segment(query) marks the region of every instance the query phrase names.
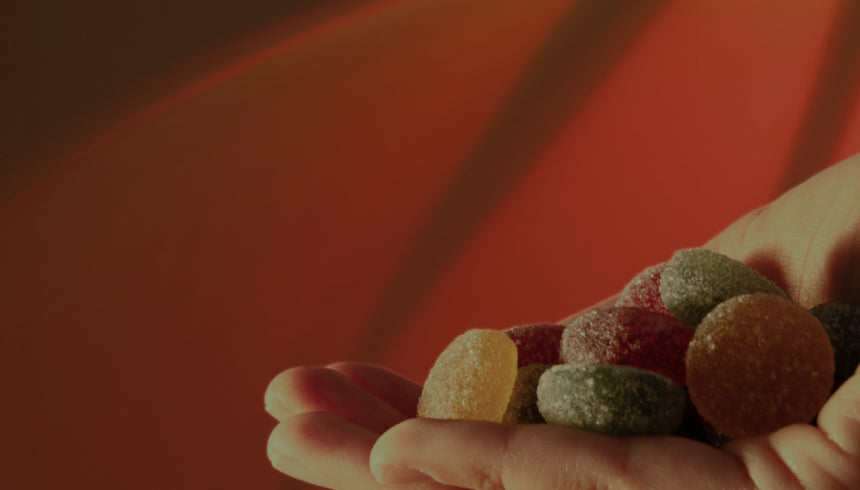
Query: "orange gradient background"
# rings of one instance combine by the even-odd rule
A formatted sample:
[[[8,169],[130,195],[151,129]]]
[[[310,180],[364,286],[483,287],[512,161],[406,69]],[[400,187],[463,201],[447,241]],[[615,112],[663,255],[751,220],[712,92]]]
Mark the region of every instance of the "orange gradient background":
[[[91,46],[63,38],[73,29],[30,31],[24,21],[11,33],[30,40],[5,58],[15,70],[4,96],[8,112],[0,204],[0,307],[3,335],[5,488],[307,488],[270,468],[265,443],[275,423],[263,410],[263,392],[270,378],[289,366],[349,359],[380,362],[420,382],[440,350],[461,331],[557,320],[616,292],[641,268],[667,259],[675,249],[698,245],[736,219],[828,165],[860,151],[860,11],[854,2],[608,2],[573,0],[471,2],[376,0],[360,2],[307,2],[237,15],[238,1],[209,9],[209,24],[170,27],[196,10],[126,12],[121,21],[102,25],[83,13],[68,13],[70,20],[90,19]],[[45,18],[21,9],[23,20]]]

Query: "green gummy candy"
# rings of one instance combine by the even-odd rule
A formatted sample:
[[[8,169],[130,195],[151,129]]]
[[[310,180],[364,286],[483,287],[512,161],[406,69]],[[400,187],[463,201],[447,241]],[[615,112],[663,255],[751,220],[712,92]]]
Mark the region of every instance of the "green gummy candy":
[[[517,424],[529,424],[546,423],[537,407],[537,399],[536,390],[541,375],[553,365],[549,364],[541,364],[537,363],[524,366],[518,369],[516,379],[507,409],[501,422],[512,425]]]
[[[735,296],[759,292],[775,294],[788,298],[787,294],[775,284],[753,269],[727,256],[705,249],[687,249],[676,252],[666,265],[661,277],[660,288],[660,296],[667,308],[675,318],[688,325],[695,328],[708,313],[719,304]]]
[[[574,427],[614,435],[651,434],[669,434],[679,426],[683,417],[686,399],[685,390],[669,378],[653,372],[627,366],[596,364],[563,364],[554,366],[542,375],[537,388],[538,408],[547,423]]]

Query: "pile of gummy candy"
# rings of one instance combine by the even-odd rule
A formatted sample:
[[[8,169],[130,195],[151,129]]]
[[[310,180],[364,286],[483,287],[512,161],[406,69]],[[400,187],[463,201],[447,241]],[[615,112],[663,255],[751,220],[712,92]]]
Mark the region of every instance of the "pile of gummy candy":
[[[674,434],[708,441],[717,445],[732,439],[764,434],[791,424],[812,422],[833,391],[853,374],[860,362],[860,307],[836,302],[819,305],[809,310],[791,300],[783,290],[755,270],[726,256],[702,248],[677,251],[668,262],[644,270],[625,287],[614,306],[580,315],[564,325],[542,324],[514,327],[503,331],[471,329],[455,339],[438,357],[426,380],[418,406],[418,417],[488,421],[508,424],[549,423],[616,435],[651,434]]]

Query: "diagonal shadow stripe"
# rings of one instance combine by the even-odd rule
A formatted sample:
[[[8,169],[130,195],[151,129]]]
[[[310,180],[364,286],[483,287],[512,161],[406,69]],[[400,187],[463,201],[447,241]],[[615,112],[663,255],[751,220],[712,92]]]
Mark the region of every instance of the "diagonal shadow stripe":
[[[240,61],[319,26],[374,8],[378,0],[354,0],[350,2],[331,0],[292,0],[288,2],[264,1],[228,21],[224,10],[209,15],[209,20],[189,29],[175,28],[187,24],[188,16],[200,17],[198,11],[185,7],[167,15],[146,14],[137,19],[137,31],[151,32],[153,27],[163,29],[159,36],[172,41],[170,52],[158,45],[144,49],[135,46],[146,46],[134,33],[113,48],[127,50],[132,43],[135,47],[127,57],[130,61],[111,68],[114,73],[108,79],[95,81],[99,72],[82,74],[81,80],[64,89],[62,82],[55,82],[57,70],[55,63],[46,61],[43,70],[49,80],[43,89],[34,75],[22,75],[5,84],[0,74],[0,94],[6,91],[25,101],[45,98],[45,91],[66,93],[55,106],[33,105],[29,102],[13,104],[4,116],[15,123],[0,129],[0,209],[30,185],[57,160],[66,157],[83,143],[87,143],[166,99],[182,93],[187,85],[214,78]],[[53,13],[62,2],[48,2],[44,5],[24,8],[23,21]],[[98,37],[108,36],[112,29],[100,28],[93,34]],[[87,56],[91,59],[107,56],[104,50],[97,50]],[[49,35],[48,41],[59,42],[64,31]],[[40,59],[41,55],[23,51],[31,59]],[[101,6],[116,3],[106,0],[96,3]],[[79,50],[80,41],[71,40],[72,46]],[[7,61],[0,51],[0,64]],[[7,102],[0,95],[0,107]],[[81,19],[73,17],[72,24]]]
[[[835,156],[836,149],[848,128],[851,112],[860,95],[860,3],[856,0],[842,0],[835,11],[829,39],[815,85],[790,155],[781,185],[780,194],[799,184],[830,163]]]
[[[523,75],[511,95],[446,190],[423,227],[414,245],[403,260],[365,328],[365,333],[352,353],[354,359],[378,361],[391,345],[394,335],[415,311],[424,296],[441,276],[450,263],[469,242],[478,227],[516,184],[546,145],[552,141],[662,8],[666,1],[607,2],[602,0],[574,1]]]

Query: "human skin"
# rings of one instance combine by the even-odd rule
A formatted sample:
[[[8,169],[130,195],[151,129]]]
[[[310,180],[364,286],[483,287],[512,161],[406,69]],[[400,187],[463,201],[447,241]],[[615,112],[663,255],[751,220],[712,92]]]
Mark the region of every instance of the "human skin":
[[[454,488],[528,490],[608,487],[681,489],[710,488],[860,488],[860,373],[856,373],[831,396],[818,415],[817,425],[795,424],[762,436],[734,440],[718,449],[697,441],[671,436],[616,437],[551,425],[505,425],[489,423],[414,418],[421,387],[378,365],[343,362],[323,367],[293,367],[273,378],[265,394],[266,410],[280,422],[269,437],[268,453],[274,467],[285,474],[328,488],[359,489],[399,488],[418,489]],[[860,154],[821,172],[768,205],[745,215],[703,246],[749,264],[779,284],[796,301],[805,307],[836,300],[860,305]],[[601,304],[613,304],[612,297]]]

